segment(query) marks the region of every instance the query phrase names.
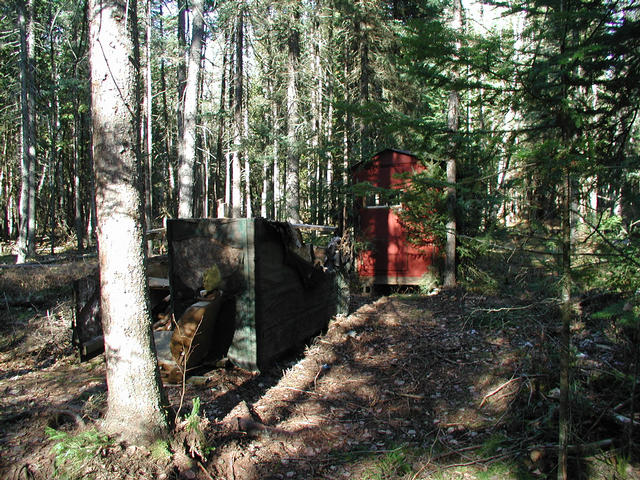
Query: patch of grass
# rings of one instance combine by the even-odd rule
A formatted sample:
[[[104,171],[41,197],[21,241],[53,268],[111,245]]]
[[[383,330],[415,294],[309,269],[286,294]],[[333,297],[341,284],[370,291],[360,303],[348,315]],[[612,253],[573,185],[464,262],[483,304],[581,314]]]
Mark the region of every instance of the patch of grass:
[[[88,461],[96,456],[101,454],[104,450],[113,445],[113,441],[106,435],[102,434],[95,429],[86,430],[74,434],[56,430],[47,426],[45,432],[49,439],[55,442],[51,448],[51,452],[54,456],[54,472],[56,477],[66,480],[73,480],[81,478],[85,478],[84,469]]]
[[[494,433],[484,441],[482,446],[478,453],[481,456],[485,457],[495,455],[503,446],[507,444],[509,440],[506,436],[501,433]]]
[[[502,480],[509,479],[526,480],[535,478],[534,476],[518,467],[515,467],[509,463],[501,462],[497,462],[488,467],[486,471],[480,471],[475,474],[476,480]]]
[[[158,440],[152,444],[150,448],[151,455],[154,459],[168,461],[171,457],[171,452],[169,447],[169,443],[165,440]]]
[[[378,457],[374,463],[365,472],[363,476],[363,480],[383,480],[401,477],[413,471],[409,458],[408,451],[404,445],[389,451],[385,452],[382,456]]]

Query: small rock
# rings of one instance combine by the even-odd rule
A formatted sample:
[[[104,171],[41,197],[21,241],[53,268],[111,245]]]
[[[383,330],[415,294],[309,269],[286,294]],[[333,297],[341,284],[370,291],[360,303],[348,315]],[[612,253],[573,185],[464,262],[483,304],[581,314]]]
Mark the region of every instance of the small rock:
[[[296,472],[294,471],[290,471],[286,473],[286,477],[289,478],[293,478],[295,476]]]
[[[558,388],[553,388],[548,394],[548,396],[549,398],[558,399],[560,398],[560,389]]]
[[[188,480],[192,480],[196,478],[196,474],[190,469],[188,469],[183,472],[182,473],[182,477]]]

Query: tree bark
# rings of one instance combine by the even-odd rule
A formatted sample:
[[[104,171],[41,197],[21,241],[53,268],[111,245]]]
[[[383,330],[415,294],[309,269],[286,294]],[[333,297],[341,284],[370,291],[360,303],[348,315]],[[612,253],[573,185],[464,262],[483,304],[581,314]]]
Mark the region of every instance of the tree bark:
[[[35,255],[35,190],[36,138],[35,85],[34,24],[34,10],[32,0],[17,0],[20,35],[20,67],[21,89],[22,133],[21,186],[19,205],[20,214],[17,263],[23,263],[26,259]]]
[[[288,60],[287,111],[288,116],[287,123],[287,155],[285,189],[285,210],[286,220],[293,223],[300,223],[299,149],[298,145],[299,111],[298,78],[298,73],[300,57],[300,41],[299,24],[300,12],[296,6],[290,20],[288,42]]]
[[[73,190],[74,194],[74,226],[76,234],[77,249],[81,252],[84,248],[84,229],[82,211],[81,180],[81,171],[80,138],[82,130],[82,123],[80,119],[80,113],[76,113],[74,117],[74,130],[75,132],[73,142],[73,174],[74,186]]]
[[[142,166],[139,149],[140,103],[138,69],[136,1],[126,4],[117,0],[89,0],[91,99],[96,189],[102,320],[107,370],[108,406],[102,425],[106,433],[114,434],[131,443],[148,444],[167,434],[168,428],[151,326],[144,249]]]
[[[446,162],[447,187],[446,192],[447,215],[446,230],[445,260],[443,286],[447,288],[454,288],[457,282],[456,273],[456,241],[457,235],[456,206],[457,154],[457,143],[455,139],[459,126],[460,97],[458,91],[452,90],[449,95],[447,116],[448,130],[450,136],[448,156]],[[453,4],[453,28],[459,33],[462,28],[462,7],[460,1],[456,0]],[[460,50],[460,43],[456,42],[456,51]],[[456,78],[455,72],[452,77]]]
[[[151,23],[152,9],[151,0],[146,0],[144,18],[142,23],[145,29],[144,38],[144,85],[145,89],[144,100],[144,108],[145,106],[143,131],[144,135],[145,194],[145,227],[147,231],[153,228],[153,151],[152,110],[153,99],[151,57]],[[147,248],[151,249],[151,242],[150,241]]]
[[[227,83],[228,51],[228,42],[229,36],[228,31],[225,34],[225,41],[222,54],[222,62],[220,86],[220,91],[218,117],[218,125],[216,143],[216,161],[219,172],[225,167],[225,179],[224,190],[215,192],[217,197],[222,197],[223,202],[228,202],[226,186],[228,180],[226,168],[226,159],[224,153],[224,145],[226,130],[226,105],[225,101],[226,97]],[[218,178],[219,179],[223,176],[219,173]]]
[[[242,216],[242,183],[241,160],[241,150],[243,122],[243,99],[244,53],[244,11],[241,5],[237,14],[235,34],[235,44],[233,100],[233,150],[231,156],[231,217],[237,218]]]
[[[369,60],[369,47],[368,28],[364,19],[360,19],[358,27],[359,35],[360,71],[359,88],[359,103],[364,112],[366,104],[369,100],[370,69]],[[360,160],[365,162],[370,154],[368,123],[365,118],[361,115],[359,128],[360,138]]]
[[[562,189],[562,277],[562,322],[560,340],[560,394],[559,403],[558,470],[557,479],[562,480],[568,480],[568,448],[570,436],[569,405],[570,343],[570,327],[572,314],[571,295],[571,182],[570,175],[567,168]]]
[[[177,78],[177,135],[179,140],[182,136],[183,120],[184,107],[183,105],[184,99],[184,93],[186,86],[188,52],[186,35],[187,13],[187,0],[177,0],[178,13],[177,36],[179,55],[176,72]]]
[[[57,154],[58,144],[58,132],[60,127],[59,114],[58,85],[58,77],[56,55],[56,41],[53,33],[54,29],[55,17],[52,10],[52,5],[50,2],[49,7],[49,24],[50,29],[49,36],[49,56],[51,72],[51,90],[49,107],[50,109],[49,117],[50,141],[49,164],[49,214],[50,240],[50,252],[52,256],[55,252],[56,230],[56,208],[57,191],[58,159]]]
[[[192,38],[189,53],[186,82],[183,103],[183,120],[182,135],[179,139],[178,156],[178,162],[179,166],[178,175],[179,194],[178,217],[183,218],[192,217],[194,212],[194,175],[196,150],[199,74],[201,63],[202,50],[204,43],[204,0],[194,0],[191,5],[193,17],[192,24]]]
[[[245,218],[252,218],[253,214],[251,190],[251,166],[249,156],[245,151],[244,158],[244,176]],[[247,133],[249,130],[249,117],[248,98],[247,99],[247,103],[244,108],[243,113],[243,135],[242,139],[245,143],[247,139]],[[246,96],[248,97],[248,91]]]
[[[282,189],[281,170],[279,158],[280,154],[280,141],[279,136],[280,130],[279,113],[279,108],[275,93],[275,85],[271,84],[271,94],[270,98],[271,108],[273,138],[272,141],[272,177],[273,199],[273,218],[277,220],[282,220],[282,202],[283,194]]]

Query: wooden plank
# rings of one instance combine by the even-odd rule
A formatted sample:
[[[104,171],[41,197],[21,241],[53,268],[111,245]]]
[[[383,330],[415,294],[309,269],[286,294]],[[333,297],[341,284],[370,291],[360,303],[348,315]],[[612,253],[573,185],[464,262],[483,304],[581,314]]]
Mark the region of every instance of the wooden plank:
[[[148,279],[150,288],[158,288],[169,289],[170,285],[169,279],[167,278],[149,277]]]

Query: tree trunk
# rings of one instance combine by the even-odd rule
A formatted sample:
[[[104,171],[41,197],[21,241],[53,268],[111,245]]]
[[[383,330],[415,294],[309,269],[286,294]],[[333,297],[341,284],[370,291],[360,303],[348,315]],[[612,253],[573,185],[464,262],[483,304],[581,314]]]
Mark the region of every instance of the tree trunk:
[[[244,11],[241,5],[237,14],[235,34],[235,50],[233,100],[233,147],[231,163],[231,217],[237,218],[242,216],[242,197],[241,158],[243,118],[243,85],[244,67],[243,63],[244,49],[243,45],[244,41]]]
[[[568,449],[570,434],[569,407],[569,396],[570,350],[570,327],[572,314],[571,295],[571,182],[570,175],[567,169],[562,190],[562,288],[562,322],[560,340],[560,391],[558,419],[559,423],[558,452],[558,480],[568,480]]]
[[[270,101],[271,105],[273,138],[272,143],[272,171],[273,205],[273,218],[277,220],[282,220],[282,201],[283,195],[282,188],[281,171],[279,158],[280,152],[280,147],[279,133],[280,129],[279,114],[279,110],[275,92],[275,85],[271,84],[271,97]]]
[[[457,142],[455,138],[459,128],[459,120],[460,98],[458,91],[452,90],[449,95],[447,116],[448,130],[450,135],[449,146],[449,152],[446,163],[447,186],[446,191],[447,216],[446,229],[445,261],[443,286],[446,288],[454,288],[457,282],[456,273],[456,241],[457,233],[456,210],[456,191],[457,163],[456,159],[457,153]],[[456,0],[453,4],[453,28],[459,33],[462,28],[462,7],[460,1]],[[461,48],[458,41],[455,46],[457,51]],[[454,79],[458,76],[454,74]]]
[[[562,259],[561,272],[562,276],[561,285],[561,297],[562,321],[560,339],[560,372],[559,385],[560,391],[558,417],[558,461],[557,476],[558,480],[568,480],[568,449],[570,438],[570,383],[571,353],[570,349],[571,337],[570,331],[572,315],[571,295],[572,283],[571,261],[572,239],[572,224],[571,213],[572,193],[570,159],[560,156],[564,166],[561,188],[562,202],[562,214],[561,251]],[[560,1],[560,14],[564,17],[562,34],[559,48],[561,55],[565,55],[568,29],[568,20],[565,4]],[[565,122],[559,117],[556,123],[560,126],[562,151],[566,151],[571,142],[571,135]],[[569,79],[566,70],[567,66],[563,66],[561,76],[562,98],[568,98]],[[561,117],[565,113],[561,109],[557,116]]]
[[[327,149],[326,172],[327,199],[325,202],[325,218],[331,218],[334,208],[337,203],[336,198],[334,180],[334,158],[331,149]],[[327,116],[326,145],[332,145],[334,140],[333,128],[334,116],[334,85],[335,77],[333,69],[333,62],[329,62],[329,69],[327,81],[327,101],[328,107]],[[330,21],[327,44],[331,45],[333,37],[333,23]]]
[[[272,167],[273,161],[265,159],[263,162],[262,171],[262,187],[260,207],[260,215],[264,218],[272,218],[271,209],[273,202],[273,186]],[[267,78],[267,91],[269,98],[271,97],[273,88],[271,80]],[[264,118],[265,124],[269,125],[269,119],[267,114],[265,113]],[[272,129],[272,134],[276,134],[275,133]]]
[[[178,13],[177,36],[179,56],[176,72],[177,76],[177,136],[179,141],[183,134],[182,130],[183,126],[184,102],[184,92],[186,87],[188,51],[186,35],[187,15],[187,0],[177,0]]]
[[[358,29],[360,34],[359,43],[360,59],[359,103],[364,112],[365,106],[369,99],[370,70],[369,61],[369,47],[368,30],[364,20],[360,20]],[[368,123],[365,118],[361,115],[359,128],[360,138],[360,161],[366,161],[371,153],[369,143],[369,132]]]
[[[172,130],[169,119],[167,95],[166,69],[164,59],[161,59],[160,74],[162,97],[162,114],[165,127],[164,136],[164,144],[166,164],[166,185],[164,199],[165,206],[168,213],[174,214],[176,210],[175,201],[175,185],[173,173],[173,140]]]
[[[49,5],[49,13],[50,33],[49,56],[51,72],[51,90],[49,107],[50,111],[49,116],[50,142],[49,165],[49,215],[50,241],[50,252],[52,256],[55,252],[56,230],[56,211],[58,164],[57,150],[58,136],[58,131],[60,127],[59,114],[58,85],[58,79],[56,55],[56,44],[53,33],[55,18],[53,14],[51,2]]]
[[[289,27],[288,46],[288,61],[287,112],[288,116],[287,121],[287,155],[285,189],[285,210],[286,220],[293,223],[300,223],[299,164],[298,131],[299,117],[298,72],[300,55],[300,35],[298,30],[300,14],[299,10],[295,8]]]
[[[456,236],[457,232],[456,213],[456,173],[457,167],[456,163],[455,140],[451,138],[450,143],[450,151],[446,163],[446,174],[447,178],[446,197],[447,212],[446,233],[444,280],[443,284],[445,288],[451,288],[456,286]],[[459,96],[457,91],[450,92],[448,110],[448,125],[449,131],[452,136],[456,134],[458,130]]]
[[[145,183],[145,227],[147,231],[153,228],[152,222],[153,218],[153,154],[152,107],[153,99],[151,59],[151,36],[152,32],[151,23],[152,9],[151,0],[146,0],[144,18],[142,23],[145,29],[144,69],[144,85],[145,89],[144,102],[145,111],[144,116],[144,157],[145,173],[144,177]],[[151,242],[148,243],[149,253],[152,246]]]
[[[82,124],[80,120],[80,113],[76,113],[74,117],[74,128],[73,151],[74,199],[74,226],[76,234],[77,248],[81,252],[84,248],[84,229],[82,213],[81,178],[81,157],[80,153],[81,143],[79,139],[82,131]]]
[[[253,214],[252,206],[251,187],[251,167],[248,153],[244,153],[244,176],[245,206],[245,218],[252,218]],[[247,133],[249,130],[249,110],[248,106],[249,102],[248,95],[248,89],[247,94],[246,104],[243,110],[243,134],[242,139],[245,143],[247,139]]]
[[[178,156],[178,162],[179,166],[178,177],[179,192],[178,217],[183,218],[189,218],[193,216],[194,202],[193,196],[194,190],[194,174],[196,154],[196,146],[199,74],[201,63],[202,50],[204,42],[204,0],[194,0],[191,5],[193,14],[192,27],[192,39],[189,51],[186,85],[184,90],[183,109],[183,122],[182,135],[179,139]]]
[[[224,154],[224,143],[226,131],[226,104],[225,104],[227,85],[228,49],[228,41],[229,37],[228,32],[225,32],[225,41],[222,56],[222,62],[220,88],[219,108],[218,113],[218,127],[216,143],[216,162],[219,172],[224,164],[225,170],[225,177],[224,192],[217,191],[215,196],[223,198],[223,202],[228,202],[228,199],[226,186],[229,179],[226,167],[226,158]],[[222,178],[220,173],[218,179]]]
[[[143,224],[142,173],[139,145],[140,100],[138,72],[136,1],[126,4],[117,0],[89,0],[91,90],[99,254],[102,321],[107,369],[108,405],[102,425],[106,432],[119,436],[129,443],[148,444],[167,434],[168,428],[151,326],[144,249],[145,238]]]
[[[347,186],[349,182],[348,174],[350,165],[350,159],[352,151],[351,131],[352,133],[353,120],[351,112],[348,109],[344,114],[344,122],[342,134],[342,157],[341,188],[339,192],[340,200],[338,203],[340,210],[338,213],[340,218],[340,229],[344,232],[347,228],[347,221],[349,198],[347,190]],[[352,62],[351,47],[348,41],[345,45],[344,79],[344,94],[347,104],[352,101],[350,76],[352,69]]]
[[[19,205],[20,218],[17,263],[22,263],[35,254],[35,187],[36,141],[35,83],[34,24],[33,16],[34,12],[32,0],[18,0],[17,4],[18,10],[20,34],[20,67],[21,89],[22,135],[21,187]]]

